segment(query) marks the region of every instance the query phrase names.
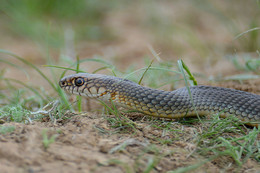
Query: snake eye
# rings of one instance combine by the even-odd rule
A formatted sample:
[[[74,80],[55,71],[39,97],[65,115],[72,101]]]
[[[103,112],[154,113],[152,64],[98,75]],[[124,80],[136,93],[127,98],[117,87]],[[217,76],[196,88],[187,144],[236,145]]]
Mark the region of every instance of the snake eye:
[[[85,83],[84,82],[83,78],[77,78],[75,81],[75,85],[77,86],[81,86]]]

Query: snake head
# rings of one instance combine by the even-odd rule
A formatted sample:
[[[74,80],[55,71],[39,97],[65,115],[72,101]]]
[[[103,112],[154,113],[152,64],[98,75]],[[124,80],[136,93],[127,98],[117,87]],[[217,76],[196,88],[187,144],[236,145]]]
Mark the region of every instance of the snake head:
[[[59,83],[60,87],[67,92],[72,94],[76,94],[81,95],[81,94],[86,86],[87,80],[88,80],[87,76],[88,75],[84,73],[80,73],[78,74],[70,75],[62,78]]]
[[[85,73],[77,73],[79,74],[75,74],[63,77],[60,81],[59,84],[62,89],[71,94],[75,94],[90,97],[98,97],[103,95],[106,93],[106,89],[103,85],[101,81],[101,80],[104,75],[93,74]]]
[[[87,79],[85,78],[83,77],[85,76],[79,75],[70,75],[65,77],[64,77],[60,80],[59,84],[61,88],[65,88],[69,86],[80,87],[85,84],[85,83]]]

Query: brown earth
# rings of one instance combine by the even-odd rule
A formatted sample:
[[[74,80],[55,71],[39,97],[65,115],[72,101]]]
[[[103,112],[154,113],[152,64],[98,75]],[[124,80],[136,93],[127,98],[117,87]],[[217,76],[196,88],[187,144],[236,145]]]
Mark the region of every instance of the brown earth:
[[[121,129],[112,128],[104,117],[99,114],[87,113],[74,116],[66,120],[58,120],[54,123],[49,121],[45,122],[33,122],[32,124],[6,123],[5,126],[15,126],[15,131],[9,134],[0,136],[0,162],[1,172],[72,172],[143,172],[149,162],[153,161],[156,166],[152,172],[164,172],[178,168],[184,167],[204,161],[206,159],[196,153],[192,154],[197,146],[193,143],[196,132],[200,131],[200,125],[189,126],[176,123],[176,129],[182,129],[182,131],[170,132],[163,132],[159,127],[153,127],[153,123],[145,118],[135,118],[136,127],[136,131],[126,127]],[[224,170],[228,172],[256,172],[260,170],[260,166],[256,161],[249,159],[242,167],[238,167],[231,158],[224,157],[219,158],[207,163],[195,170],[195,172],[220,172]],[[56,136],[55,142],[50,144],[46,149],[43,145],[43,131],[47,129],[48,138],[54,135]],[[159,140],[175,139],[173,142],[162,145]],[[116,150],[115,147],[122,145],[125,142],[129,144]],[[149,144],[149,147],[144,150]]]

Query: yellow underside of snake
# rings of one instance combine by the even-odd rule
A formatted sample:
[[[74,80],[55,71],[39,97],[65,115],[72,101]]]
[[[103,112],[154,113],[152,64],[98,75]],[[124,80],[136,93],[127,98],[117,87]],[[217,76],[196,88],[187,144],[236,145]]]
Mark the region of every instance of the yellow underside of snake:
[[[174,118],[172,119],[194,116],[212,114],[218,114],[222,117],[226,117],[230,115],[234,115],[243,121],[249,122],[248,124],[255,126],[258,126],[260,119],[260,95],[258,95],[242,91],[226,88],[207,86],[195,86],[189,87],[190,93],[186,87],[171,91],[164,91],[141,86],[131,81],[116,77],[98,74],[78,73],[79,74],[70,75],[65,77],[60,80],[59,84],[61,88],[70,93],[97,99],[107,102],[113,101],[115,104],[144,113],[148,115],[165,118]]]

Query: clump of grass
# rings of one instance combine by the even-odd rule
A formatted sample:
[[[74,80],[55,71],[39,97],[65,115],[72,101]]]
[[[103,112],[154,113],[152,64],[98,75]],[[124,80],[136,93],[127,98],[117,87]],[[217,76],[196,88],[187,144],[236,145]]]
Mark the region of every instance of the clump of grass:
[[[0,119],[3,119],[7,121],[22,122],[26,122],[26,119],[28,122],[29,117],[30,111],[29,111],[25,109],[20,105],[9,105],[2,107],[0,110]]]
[[[260,55],[259,53],[259,58],[257,59],[251,59],[246,62],[246,65],[247,69],[256,73],[260,74],[258,71],[260,70]]]
[[[260,54],[257,50],[258,57],[255,57],[251,54],[233,55],[228,56],[229,60],[230,58],[233,64],[238,70],[246,72],[252,72],[254,74],[258,74],[259,76],[260,64]]]
[[[135,158],[135,160],[133,164],[131,165],[128,163],[126,163],[116,159],[111,159],[106,162],[105,165],[115,165],[113,164],[119,165],[123,168],[125,172],[141,172],[148,173],[153,171],[160,162],[162,158],[172,154],[172,152],[164,152],[160,151],[163,150],[154,145],[148,145],[142,149],[138,154],[134,156]]]
[[[237,117],[233,116],[230,116],[224,119],[219,119],[218,114],[210,121],[210,125],[208,128],[204,128],[202,133],[198,134],[197,143],[198,147],[197,151],[203,155],[209,155],[222,156],[224,155],[233,158],[236,163],[240,166],[247,161],[248,157],[254,158],[259,162],[259,146],[257,137],[260,133],[260,130],[255,128],[252,131],[242,127],[243,123],[239,121]]]
[[[156,166],[157,164],[158,166],[159,160],[160,162],[159,157],[155,156],[153,157],[148,157],[147,159],[147,163],[143,172],[146,173],[148,173],[152,171]]]
[[[245,80],[259,79],[260,77],[260,55],[258,51],[257,50],[258,56],[259,57],[256,57],[251,54],[245,54],[245,53],[237,55],[231,55],[227,56],[234,66],[237,69],[242,72],[241,74],[233,75],[220,78],[220,80],[230,80],[239,81],[241,82]]]
[[[169,171],[166,173],[184,173],[188,172],[193,171],[200,167],[206,163],[212,160],[213,159],[206,159],[208,160],[199,161],[198,163],[191,165],[190,165],[186,167],[182,167],[177,169],[173,171]]]
[[[258,36],[258,33],[260,29],[259,27],[255,27],[239,34],[233,39],[236,40],[243,36],[247,34],[249,34],[249,40],[250,38],[249,44],[246,45],[250,46],[247,48],[251,51],[252,51],[256,52],[256,56],[252,53],[244,53],[236,55],[229,55],[228,58],[232,60],[231,61],[235,67],[237,69],[244,72],[245,73],[237,75],[229,76],[225,77],[224,80],[236,80],[241,81],[245,80],[256,79],[260,78],[260,54],[258,49],[257,51],[257,46],[259,41],[257,40]]]
[[[157,168],[157,167],[163,159],[163,158],[168,157],[169,157],[175,153],[177,151],[169,150],[165,150],[165,148],[164,147],[152,144],[149,144],[140,151],[136,156],[136,158],[133,167],[136,173],[137,172],[147,172],[145,173],[153,172],[154,170],[158,171]]]
[[[113,165],[118,165],[125,171],[123,172],[130,173],[134,172],[132,167],[130,167],[132,166],[128,164],[130,163],[126,163],[120,160],[116,159],[112,159],[108,160],[105,164],[104,162],[103,165],[108,166],[108,165],[112,166]]]
[[[15,126],[0,126],[0,133],[3,134],[11,133],[15,130]]]
[[[128,118],[122,115],[118,109],[117,108],[115,104],[111,101],[111,106],[110,106],[106,103],[100,100],[101,103],[105,108],[107,112],[105,113],[111,114],[116,116],[114,117],[108,117],[104,116],[111,125],[111,127],[115,128],[119,131],[129,131],[129,129],[133,129],[131,130],[136,131],[136,123],[131,120]]]
[[[28,118],[29,111],[25,111],[26,109],[33,110],[38,109],[48,103],[55,99],[55,100],[58,98],[52,97],[43,90],[36,89],[36,87],[35,86],[31,86],[23,82],[16,79],[6,78],[2,77],[1,80],[4,80],[8,88],[9,86],[9,90],[16,90],[18,89],[11,84],[13,83],[17,83],[23,86],[28,90],[24,90],[21,93],[19,89],[17,95],[14,95],[13,99],[9,99],[12,97],[8,97],[2,96],[7,99],[7,108],[3,109],[2,114],[6,116],[7,114],[10,115],[10,109],[17,110],[14,114],[15,118],[9,118],[10,121],[19,121],[19,122],[23,121],[26,116]],[[29,67],[36,71],[50,86],[53,90],[53,92],[59,96],[60,100],[60,105],[59,105],[57,110],[63,112],[64,108],[72,110],[72,108],[66,97],[63,90],[59,87],[58,82],[54,76],[54,80],[53,80],[45,75],[38,67],[21,57],[20,57],[13,53],[5,50],[0,50],[0,52],[13,58],[16,59],[21,62],[28,67]],[[27,96],[21,96],[21,94],[25,93],[29,92],[27,91],[34,93],[35,97],[28,98]],[[38,105],[27,105],[28,102],[32,102],[29,100],[34,100],[35,103],[41,103]],[[22,67],[20,66],[15,64],[15,67],[20,68]],[[36,106],[36,108],[34,107],[32,106]],[[3,59],[5,58],[0,58]]]
[[[49,148],[50,145],[55,142],[55,140],[57,137],[57,135],[55,134],[50,137],[48,137],[47,133],[47,129],[44,129],[42,132],[42,134],[43,140],[42,140],[44,148],[46,149]]]

